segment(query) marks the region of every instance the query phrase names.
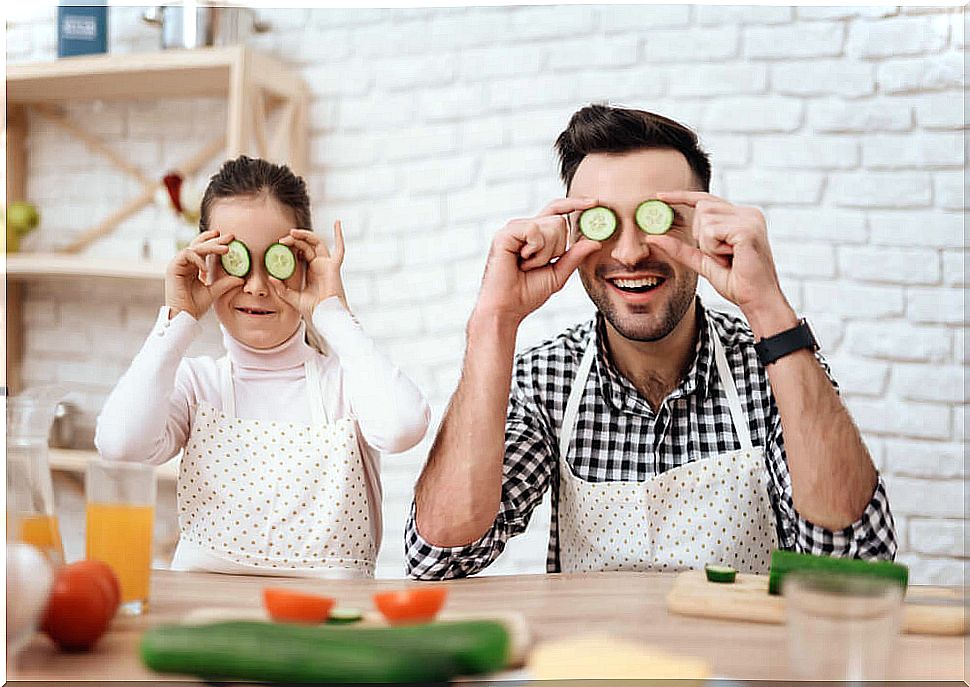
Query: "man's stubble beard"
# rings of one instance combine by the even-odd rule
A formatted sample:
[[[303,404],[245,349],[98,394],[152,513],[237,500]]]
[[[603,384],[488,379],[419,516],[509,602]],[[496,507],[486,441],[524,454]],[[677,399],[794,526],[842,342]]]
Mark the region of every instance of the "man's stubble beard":
[[[629,340],[643,342],[657,341],[669,335],[685,316],[696,296],[697,273],[691,272],[675,285],[673,279],[667,279],[662,288],[668,288],[673,285],[674,289],[661,304],[651,304],[650,309],[640,313],[632,308],[626,316],[622,315],[608,294],[609,286],[595,275],[589,279],[585,273],[580,272],[580,278],[588,295],[596,307],[619,334]]]

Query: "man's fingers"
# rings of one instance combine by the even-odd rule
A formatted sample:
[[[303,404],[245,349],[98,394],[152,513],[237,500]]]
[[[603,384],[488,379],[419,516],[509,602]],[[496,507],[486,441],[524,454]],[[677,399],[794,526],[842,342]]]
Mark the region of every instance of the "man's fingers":
[[[558,199],[550,203],[538,213],[537,217],[568,214],[568,213],[593,207],[597,204],[597,200],[593,198],[579,197],[569,197],[571,198]]]
[[[699,191],[676,191],[658,192],[655,197],[660,200],[670,204],[681,204],[693,207],[700,201],[707,200],[723,202],[728,202],[723,199],[710,193]]]
[[[712,256],[693,246],[689,245],[678,239],[668,236],[652,236],[648,239],[652,248],[656,247],[676,261],[696,272],[713,284],[723,283],[726,279],[728,269],[723,256]]]

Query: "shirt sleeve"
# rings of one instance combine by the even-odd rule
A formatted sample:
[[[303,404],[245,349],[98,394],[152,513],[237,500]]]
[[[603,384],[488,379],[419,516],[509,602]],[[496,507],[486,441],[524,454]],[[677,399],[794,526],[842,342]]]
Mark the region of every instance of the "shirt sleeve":
[[[880,560],[894,560],[897,548],[896,529],[883,479],[879,475],[873,495],[860,518],[845,528],[837,531],[830,530],[814,524],[800,515],[794,507],[790,475],[788,467],[780,416],[775,412],[776,418],[766,443],[776,514],[778,518],[780,543],[783,548],[803,553],[838,557]],[[836,390],[838,386],[827,363],[817,354],[819,361]]]
[[[201,329],[201,324],[184,310],[169,320],[170,309],[164,305],[147,339],[108,397],[96,421],[95,445],[101,457],[107,460],[132,461],[161,464],[173,457],[184,447],[191,428],[190,389],[184,354]]]
[[[415,522],[415,507],[412,503],[405,534],[405,557],[407,574],[415,579],[428,580],[447,579],[470,576],[483,570],[501,554],[510,538],[520,534],[526,530],[533,511],[540,503],[549,486],[556,455],[551,435],[543,419],[544,415],[536,405],[534,395],[528,395],[523,391],[521,375],[516,373],[508,406],[505,439],[505,455],[503,469],[502,499],[497,516],[489,530],[479,539],[464,546],[442,547],[427,542],[418,531]]]
[[[400,453],[418,444],[425,435],[430,421],[430,406],[423,393],[404,373],[379,351],[375,343],[362,329],[359,323],[346,309],[336,296],[317,304],[312,316],[313,326],[325,339],[339,360],[344,377],[344,389],[364,440],[377,451],[388,453]]]

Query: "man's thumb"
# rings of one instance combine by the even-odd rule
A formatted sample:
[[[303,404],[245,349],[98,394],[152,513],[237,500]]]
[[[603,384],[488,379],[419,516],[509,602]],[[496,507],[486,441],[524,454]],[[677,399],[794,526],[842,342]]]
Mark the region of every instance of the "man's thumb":
[[[600,242],[584,239],[576,243],[566,251],[552,267],[559,287],[565,284],[569,277],[588,256],[601,249],[602,245]]]

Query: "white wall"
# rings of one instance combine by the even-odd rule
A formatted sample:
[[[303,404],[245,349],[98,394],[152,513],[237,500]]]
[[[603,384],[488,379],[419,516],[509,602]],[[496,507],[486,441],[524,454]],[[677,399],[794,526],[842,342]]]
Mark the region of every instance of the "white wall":
[[[255,43],[298,69],[313,91],[310,184],[318,229],[342,217],[350,243],[345,274],[350,301],[365,326],[430,395],[438,418],[457,379],[463,346],[463,326],[475,296],[490,236],[509,218],[526,215],[560,194],[551,144],[574,110],[593,99],[655,110],[696,128],[713,156],[716,194],[764,208],[784,289],[797,309],[813,322],[877,464],[886,474],[902,545],[900,560],[911,565],[915,581],[951,583],[962,581],[965,519],[964,494],[966,329],[963,220],[966,153],[964,106],[965,15],[958,9],[874,7],[576,6],[374,10],[261,10],[274,29]],[[103,399],[151,326],[163,293],[157,285],[126,288],[97,283],[54,282],[29,286],[26,379],[31,384],[59,380],[80,390],[89,429]],[[137,189],[76,141],[31,118],[29,197],[41,206],[44,229],[27,243],[30,249],[57,247]],[[78,104],[69,108],[75,119],[108,139],[132,161],[157,177],[224,126],[225,107],[216,99]],[[417,451],[385,459],[387,534],[379,573],[401,575],[403,516],[430,438]],[[154,258],[165,259],[173,253],[175,224],[163,210],[150,208],[91,251],[134,259],[147,239]],[[8,62],[47,60],[55,56],[54,8],[24,8],[6,29]],[[544,339],[591,313],[581,287],[575,282],[522,326],[520,347]],[[154,50],[158,34],[138,21],[139,8],[112,8],[110,50],[118,54]],[[542,571],[546,523],[542,522],[504,554],[493,571]],[[194,353],[217,353],[218,338],[212,319]]]

